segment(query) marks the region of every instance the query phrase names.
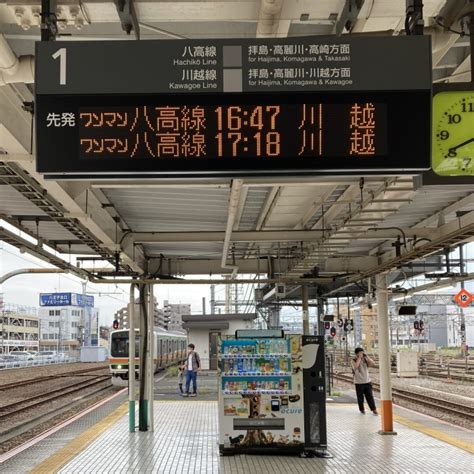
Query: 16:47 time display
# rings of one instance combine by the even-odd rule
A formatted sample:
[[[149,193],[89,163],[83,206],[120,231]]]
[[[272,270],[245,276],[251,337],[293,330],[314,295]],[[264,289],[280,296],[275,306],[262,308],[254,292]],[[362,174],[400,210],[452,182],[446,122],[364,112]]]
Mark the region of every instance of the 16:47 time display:
[[[265,106],[257,106],[249,108],[245,108],[238,106],[218,106],[215,110],[217,121],[217,128],[218,132],[215,137],[217,141],[217,151],[218,157],[229,156],[236,157],[244,153],[249,152],[257,157],[264,156],[275,157],[280,155],[281,151],[281,140],[280,133],[277,128],[277,120],[280,113],[280,106],[276,105],[269,105]]]

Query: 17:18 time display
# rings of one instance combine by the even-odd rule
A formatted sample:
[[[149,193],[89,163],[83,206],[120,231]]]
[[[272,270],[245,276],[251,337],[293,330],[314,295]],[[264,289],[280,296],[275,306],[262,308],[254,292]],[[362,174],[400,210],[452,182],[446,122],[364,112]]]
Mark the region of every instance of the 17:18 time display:
[[[227,106],[229,107],[218,106],[215,110],[217,117],[217,128],[218,132],[215,137],[217,141],[217,153],[218,157],[229,156],[236,157],[244,153],[249,152],[253,155],[258,157],[262,156],[275,157],[281,155],[281,143],[280,134],[277,130],[277,119],[280,113],[280,106],[276,105],[268,105],[266,106],[256,106],[248,110],[238,106]]]

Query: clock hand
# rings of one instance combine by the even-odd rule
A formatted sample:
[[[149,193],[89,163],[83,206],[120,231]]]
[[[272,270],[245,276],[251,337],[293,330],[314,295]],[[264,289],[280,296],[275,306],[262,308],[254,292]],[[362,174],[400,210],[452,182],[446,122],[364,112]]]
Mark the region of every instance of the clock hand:
[[[462,143],[450,148],[449,151],[454,151],[459,148],[464,146],[472,142],[474,142],[474,138],[470,138]]]

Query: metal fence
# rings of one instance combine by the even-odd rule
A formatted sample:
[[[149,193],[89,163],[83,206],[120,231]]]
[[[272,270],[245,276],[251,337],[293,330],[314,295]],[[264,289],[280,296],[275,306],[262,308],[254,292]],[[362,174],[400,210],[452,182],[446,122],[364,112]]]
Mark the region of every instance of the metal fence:
[[[79,357],[67,357],[55,358],[37,357],[31,360],[23,360],[19,358],[16,360],[3,360],[0,356],[0,370],[5,370],[9,369],[30,367],[37,366],[42,366],[54,364],[74,363],[79,361]]]

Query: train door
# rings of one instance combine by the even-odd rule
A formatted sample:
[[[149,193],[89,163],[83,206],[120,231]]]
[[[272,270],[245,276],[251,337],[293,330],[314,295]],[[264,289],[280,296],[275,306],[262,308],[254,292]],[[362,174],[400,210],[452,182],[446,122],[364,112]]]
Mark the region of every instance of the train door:
[[[168,362],[168,340],[166,339],[164,340],[163,341],[163,365],[166,366]]]
[[[209,370],[217,370],[218,366],[218,341],[220,337],[221,333],[219,332],[210,332],[209,337]]]
[[[159,345],[158,362],[160,367],[163,367],[163,341],[161,337],[159,339]]]

